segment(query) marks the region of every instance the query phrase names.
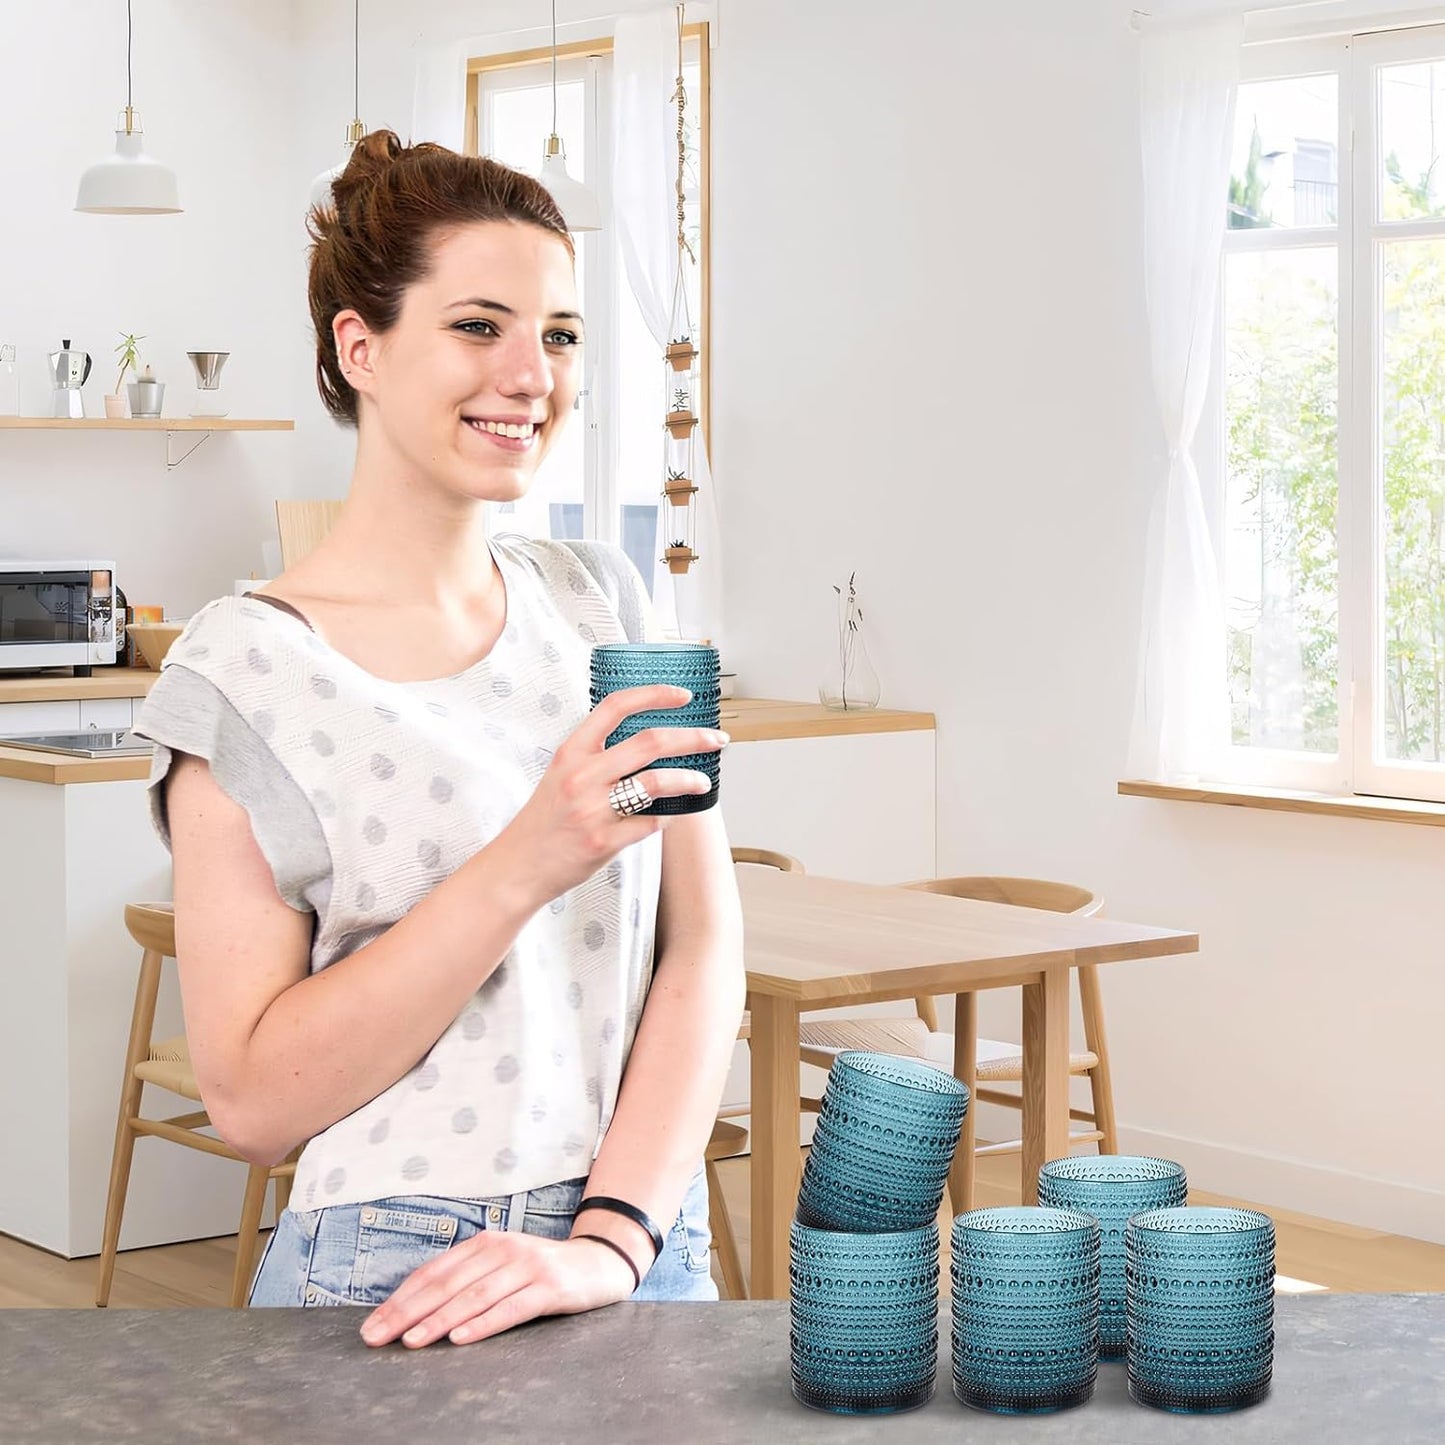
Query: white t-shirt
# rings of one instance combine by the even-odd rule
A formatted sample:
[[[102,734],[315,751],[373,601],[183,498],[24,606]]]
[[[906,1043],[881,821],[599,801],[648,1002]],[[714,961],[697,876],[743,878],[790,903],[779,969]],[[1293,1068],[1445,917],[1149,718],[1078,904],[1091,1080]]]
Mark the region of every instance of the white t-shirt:
[[[285,902],[316,915],[310,967],[316,973],[375,939],[502,830],[526,802],[558,747],[587,713],[590,645],[629,640],[619,614],[648,616],[643,582],[618,549],[609,548],[615,601],[565,544],[504,536],[490,542],[508,594],[505,628],[489,656],[452,678],[402,683],[379,680],[336,652],[301,620],[256,599],[221,597],[198,612],[170,650],[135,728],[157,744],[150,789],[157,829],[168,843],[162,783],[177,752],[205,757],[219,786],[246,809]],[[629,848],[591,878],[543,907],[523,928],[510,951],[439,1039],[398,1082],[309,1141],[298,1164],[291,1207],[307,1209],[413,1193],[473,1199],[506,1195],[587,1174],[612,1116],[623,1070],[650,983],[662,840],[655,836]]]

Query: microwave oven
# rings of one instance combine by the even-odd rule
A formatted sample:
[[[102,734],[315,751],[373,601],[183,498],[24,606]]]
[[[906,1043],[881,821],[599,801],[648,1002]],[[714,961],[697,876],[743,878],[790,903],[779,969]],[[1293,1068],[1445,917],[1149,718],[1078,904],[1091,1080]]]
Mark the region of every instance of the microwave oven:
[[[114,565],[112,561],[0,559],[0,671],[32,670],[70,666],[80,675],[88,675],[92,666],[114,664],[117,657],[117,627]]]

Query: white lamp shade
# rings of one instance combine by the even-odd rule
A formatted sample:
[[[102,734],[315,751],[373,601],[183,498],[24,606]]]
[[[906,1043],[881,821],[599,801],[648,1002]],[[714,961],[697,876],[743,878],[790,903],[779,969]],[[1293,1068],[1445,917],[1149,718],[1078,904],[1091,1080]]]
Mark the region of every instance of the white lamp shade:
[[[344,159],[341,163],[318,174],[311,183],[309,195],[309,209],[333,205],[334,200],[333,183],[344,171],[347,163]]]
[[[124,129],[116,130],[116,153],[83,171],[79,185],[75,209],[82,212],[106,214],[164,214],[181,212],[176,175],[170,168],[144,153],[141,132],[136,128],[128,132]]]
[[[557,204],[570,231],[575,233],[602,230],[601,203],[594,193],[581,182],[574,179],[567,172],[564,154],[558,153],[544,156],[539,181],[550,192]]]

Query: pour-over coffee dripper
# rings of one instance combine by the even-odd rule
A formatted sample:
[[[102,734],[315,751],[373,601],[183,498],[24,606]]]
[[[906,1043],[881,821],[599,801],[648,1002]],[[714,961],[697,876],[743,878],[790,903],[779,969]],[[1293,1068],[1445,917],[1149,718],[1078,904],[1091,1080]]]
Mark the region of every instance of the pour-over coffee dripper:
[[[188,351],[187,355],[192,362],[196,375],[196,389],[193,394],[190,415],[194,417],[225,417],[228,412],[228,405],[220,389],[220,378],[223,367],[230,353],[225,351]]]

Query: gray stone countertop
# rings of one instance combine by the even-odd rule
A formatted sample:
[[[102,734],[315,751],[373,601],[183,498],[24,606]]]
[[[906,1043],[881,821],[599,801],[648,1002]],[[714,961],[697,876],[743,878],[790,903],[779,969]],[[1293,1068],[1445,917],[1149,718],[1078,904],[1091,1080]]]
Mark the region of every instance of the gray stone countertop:
[[[905,1415],[861,1418],[816,1413],[790,1396],[786,1302],[619,1305],[587,1315],[543,1321],[473,1346],[370,1350],[356,1334],[366,1310],[0,1310],[0,1441],[5,1445],[84,1445],[143,1439],[151,1445],[203,1445],[226,1441],[366,1445],[376,1442],[586,1442],[591,1445],[811,1442],[1071,1442],[1075,1445],[1165,1445],[1173,1441],[1295,1442],[1326,1445],[1408,1445],[1445,1440],[1445,1295],[1300,1295],[1278,1299],[1274,1387],[1268,1399],[1249,1410],[1220,1416],[1180,1417],[1143,1408],[1127,1399],[1123,1364],[1103,1364],[1092,1402],[1049,1417],[999,1417],[967,1410],[951,1394],[946,1327],[941,1342],[938,1389],[929,1405]]]

